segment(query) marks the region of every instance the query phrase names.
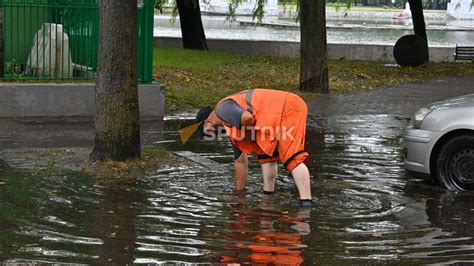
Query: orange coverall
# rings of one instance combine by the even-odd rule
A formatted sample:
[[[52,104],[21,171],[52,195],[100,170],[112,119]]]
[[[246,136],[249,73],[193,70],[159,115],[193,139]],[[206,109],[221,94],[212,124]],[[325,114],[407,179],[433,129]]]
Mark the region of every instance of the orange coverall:
[[[291,172],[295,168],[309,158],[309,154],[304,150],[306,127],[306,121],[308,109],[306,103],[298,96],[290,92],[284,91],[265,89],[249,89],[224,98],[221,102],[229,99],[233,100],[245,110],[249,111],[253,116],[255,120],[255,140],[251,141],[241,138],[246,134],[239,129],[232,127],[224,126],[227,134],[232,142],[238,149],[247,154],[255,153],[258,155],[260,163],[279,161],[283,163],[286,169]]]

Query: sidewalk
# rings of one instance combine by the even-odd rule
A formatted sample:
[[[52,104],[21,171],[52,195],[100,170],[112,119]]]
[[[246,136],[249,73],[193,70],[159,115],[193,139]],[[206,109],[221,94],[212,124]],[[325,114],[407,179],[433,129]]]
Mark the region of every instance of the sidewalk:
[[[35,148],[55,148],[78,147],[92,147],[95,135],[93,124],[89,118],[22,118],[15,119],[13,118],[0,118],[0,159],[3,150],[10,149]],[[141,122],[141,140],[144,145],[150,145],[155,142],[163,140],[163,133],[165,129],[163,120],[157,121],[147,120]]]
[[[366,92],[346,94],[337,96],[324,96],[314,99],[308,101],[309,113],[310,116],[323,116],[346,115],[383,114],[400,116],[409,118],[419,108],[432,102],[438,101],[457,96],[474,93],[474,76],[470,77],[453,77],[430,81],[422,81],[407,83],[392,87],[381,88]]]

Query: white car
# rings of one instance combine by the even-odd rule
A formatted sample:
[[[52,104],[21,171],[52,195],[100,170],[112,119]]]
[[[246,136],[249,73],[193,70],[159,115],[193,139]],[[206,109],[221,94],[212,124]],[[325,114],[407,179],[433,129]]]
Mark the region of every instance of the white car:
[[[405,166],[406,170],[415,177],[430,178],[441,185],[451,190],[461,191],[474,190],[474,94],[462,96],[431,104],[420,109],[414,114],[407,129],[404,140]]]

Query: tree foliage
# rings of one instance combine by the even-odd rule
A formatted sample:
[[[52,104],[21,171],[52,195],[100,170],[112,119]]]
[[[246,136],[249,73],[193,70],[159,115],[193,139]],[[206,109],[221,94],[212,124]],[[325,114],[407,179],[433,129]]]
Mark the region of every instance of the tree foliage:
[[[177,0],[155,0],[155,8],[161,11],[166,7],[172,7],[172,14],[174,18],[178,15]],[[252,14],[253,20],[257,19],[260,23],[263,18],[265,14],[265,8],[266,0],[258,0],[253,10]],[[236,11],[245,1],[243,0],[230,0],[228,6],[228,15],[230,20],[235,20]],[[193,0],[186,0],[188,2],[192,4]]]

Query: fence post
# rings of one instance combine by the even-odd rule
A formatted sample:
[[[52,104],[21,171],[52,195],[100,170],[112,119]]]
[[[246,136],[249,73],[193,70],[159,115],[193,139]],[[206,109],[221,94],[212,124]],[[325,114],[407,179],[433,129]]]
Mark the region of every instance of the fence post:
[[[5,69],[4,66],[4,40],[3,21],[3,1],[0,1],[0,77],[3,78],[4,76]]]
[[[153,45],[154,23],[154,0],[145,0],[144,20],[144,50],[145,48],[144,55],[144,60],[143,64],[144,64],[143,70],[144,70],[142,83],[151,83],[153,80]]]

